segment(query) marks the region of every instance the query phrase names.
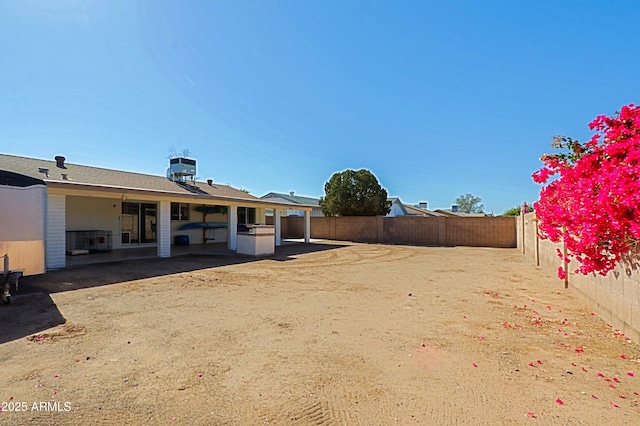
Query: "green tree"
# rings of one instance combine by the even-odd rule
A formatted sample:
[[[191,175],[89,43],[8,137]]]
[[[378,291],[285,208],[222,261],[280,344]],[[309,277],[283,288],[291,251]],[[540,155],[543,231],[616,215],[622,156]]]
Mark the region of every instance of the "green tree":
[[[521,213],[522,206],[516,206],[509,209],[502,214],[504,216],[519,216]],[[533,212],[534,210],[532,206],[533,205],[527,204],[527,208],[525,212],[526,213]]]
[[[481,202],[481,198],[475,196],[469,193],[461,195],[457,198],[455,202],[458,207],[459,211],[465,213],[480,213],[484,212],[484,206]]]
[[[320,198],[319,204],[325,216],[366,216],[385,215],[389,213],[391,208],[391,202],[387,200],[388,193],[379,183],[376,177],[369,170],[363,169],[356,171],[349,169],[342,172],[334,173],[324,186],[325,196]]]

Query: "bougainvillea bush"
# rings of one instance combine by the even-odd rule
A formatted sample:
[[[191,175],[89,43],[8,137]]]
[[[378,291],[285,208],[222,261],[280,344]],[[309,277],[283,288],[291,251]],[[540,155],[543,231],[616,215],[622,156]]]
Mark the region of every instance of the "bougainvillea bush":
[[[546,185],[541,189],[539,201],[534,204],[539,224],[539,236],[555,242],[564,242],[568,255],[559,254],[567,264],[574,258],[580,265],[576,272],[586,274],[596,272],[604,276],[622,261],[637,266],[640,237],[640,108],[631,104],[623,107],[614,117],[599,116],[588,125],[595,133],[587,143],[582,143],[567,137],[555,136],[552,146],[562,149],[561,153],[544,155],[541,159],[545,165],[532,175],[535,181]],[[559,277],[564,278],[564,268],[559,268]]]

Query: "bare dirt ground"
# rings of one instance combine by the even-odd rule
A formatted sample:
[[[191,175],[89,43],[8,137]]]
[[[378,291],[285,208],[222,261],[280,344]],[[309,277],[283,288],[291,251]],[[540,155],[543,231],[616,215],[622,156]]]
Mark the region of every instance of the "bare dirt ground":
[[[220,256],[159,259],[68,269],[21,280],[21,293],[12,306],[0,306],[0,402],[0,424],[17,425],[179,425],[285,425],[616,424],[639,424],[640,348],[590,313],[560,281],[531,265],[514,249],[405,247],[327,242],[317,245],[283,246],[275,258],[258,260]]]

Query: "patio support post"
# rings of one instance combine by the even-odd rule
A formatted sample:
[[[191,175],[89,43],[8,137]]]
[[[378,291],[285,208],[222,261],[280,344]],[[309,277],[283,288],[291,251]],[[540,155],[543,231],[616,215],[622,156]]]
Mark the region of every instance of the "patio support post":
[[[309,210],[305,210],[304,213],[304,242],[309,244],[310,240],[310,216],[311,212]]]
[[[157,237],[157,256],[165,258],[170,257],[171,253],[171,220],[170,222],[171,204],[167,201],[160,201],[159,203],[156,221]]]
[[[273,211],[274,216],[275,236],[275,245],[276,247],[281,246],[282,242],[281,231],[281,221],[280,210],[274,208]]]
[[[47,270],[66,267],[66,195],[52,194],[46,193],[46,200],[45,227],[45,266]]]
[[[238,221],[237,210],[237,206],[229,206],[228,211],[228,248],[231,250],[237,250],[237,225]]]

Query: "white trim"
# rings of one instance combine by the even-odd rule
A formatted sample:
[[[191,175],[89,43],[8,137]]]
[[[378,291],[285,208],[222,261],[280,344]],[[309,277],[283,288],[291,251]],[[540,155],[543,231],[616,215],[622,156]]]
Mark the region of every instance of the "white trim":
[[[60,195],[47,193],[46,198],[45,238],[45,263],[46,269],[51,269],[64,268],[66,265],[66,195]]]

